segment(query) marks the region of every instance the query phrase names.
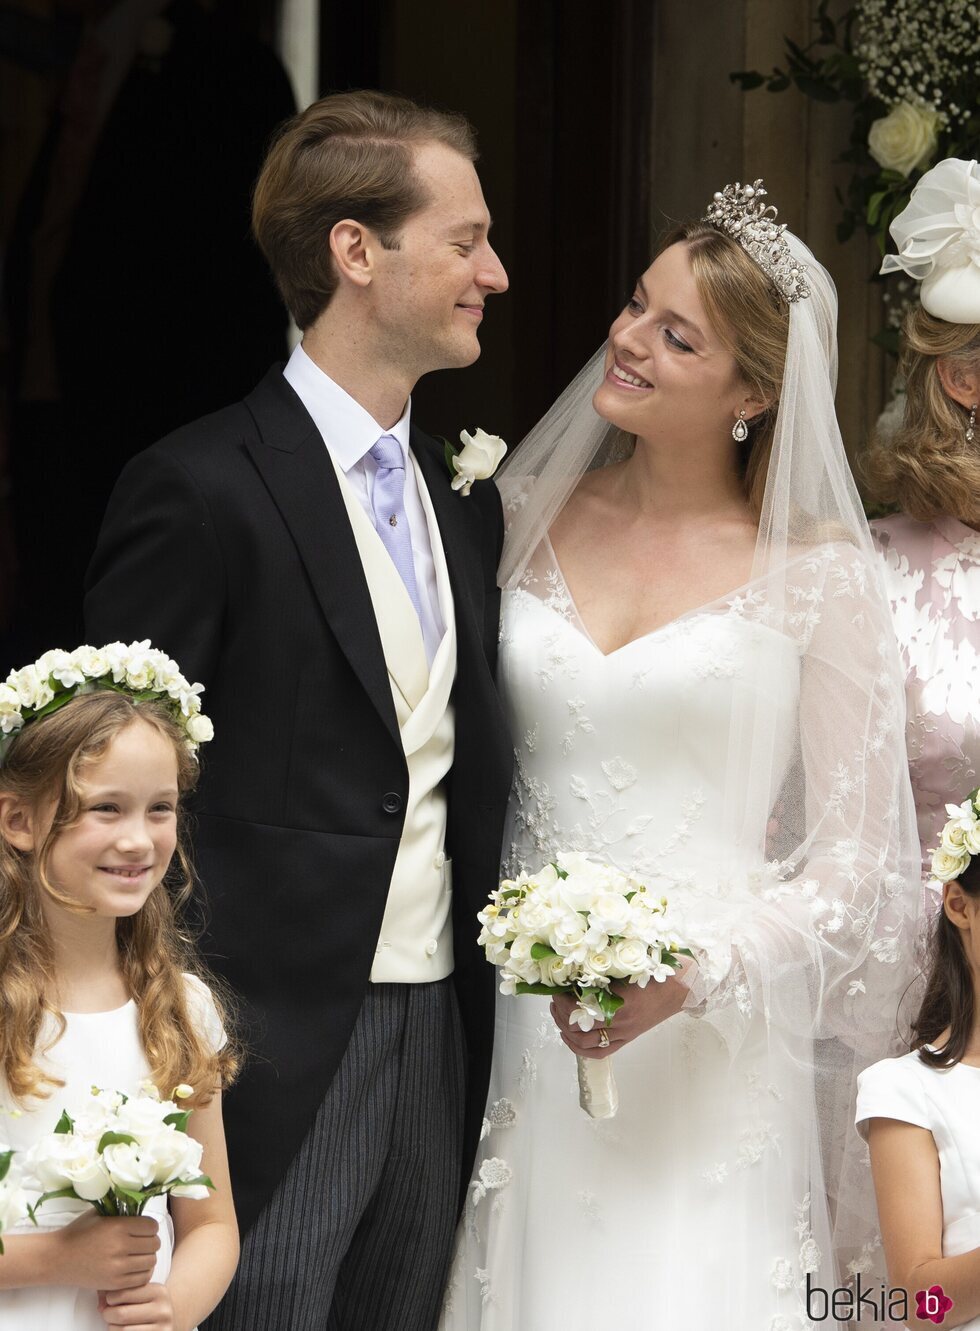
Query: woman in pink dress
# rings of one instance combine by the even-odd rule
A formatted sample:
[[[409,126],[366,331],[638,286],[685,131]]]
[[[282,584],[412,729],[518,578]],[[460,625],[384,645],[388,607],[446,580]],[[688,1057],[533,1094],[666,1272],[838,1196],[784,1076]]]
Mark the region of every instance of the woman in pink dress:
[[[980,169],[978,163],[947,159],[922,176],[905,211],[890,225],[899,253],[885,258],[882,273],[901,269],[921,282],[920,304],[906,318],[900,367],[907,387],[903,424],[891,439],[876,438],[867,455],[865,471],[873,499],[901,511],[872,524],[882,555],[895,626],[907,670],[908,746],[925,875],[929,877],[929,857],[947,817],[945,806],[980,784],[980,424],[976,421],[980,396]]]

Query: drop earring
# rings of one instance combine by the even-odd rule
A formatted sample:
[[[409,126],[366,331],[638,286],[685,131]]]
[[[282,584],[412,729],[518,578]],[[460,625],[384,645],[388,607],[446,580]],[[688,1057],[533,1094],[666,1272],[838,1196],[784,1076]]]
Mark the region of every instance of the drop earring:
[[[748,427],[745,421],[745,409],[740,409],[739,418],[732,427],[732,438],[739,443],[744,443],[748,436]]]
[[[970,414],[965,436],[967,442],[972,442],[975,435],[975,428],[977,411],[980,404],[974,403],[971,408]]]

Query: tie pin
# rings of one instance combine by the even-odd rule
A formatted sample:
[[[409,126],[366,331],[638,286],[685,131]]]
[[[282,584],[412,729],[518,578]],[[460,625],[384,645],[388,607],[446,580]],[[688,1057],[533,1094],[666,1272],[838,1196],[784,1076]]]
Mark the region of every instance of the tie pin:
[[[389,524],[392,528],[397,526],[397,515],[393,514],[389,518]]]

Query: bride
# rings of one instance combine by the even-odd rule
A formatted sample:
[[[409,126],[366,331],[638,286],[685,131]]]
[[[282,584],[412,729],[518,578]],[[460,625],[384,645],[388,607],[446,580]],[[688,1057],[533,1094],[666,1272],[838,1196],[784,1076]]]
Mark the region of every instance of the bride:
[[[852,1124],[855,1071],[896,1047],[898,1001],[910,977],[919,860],[903,742],[902,677],[862,510],[848,470],[834,411],[836,297],[831,280],[802,244],[776,224],[758,183],[717,194],[705,220],[675,229],[641,279],[601,350],[516,453],[501,479],[509,525],[504,552],[500,679],[518,756],[503,871],[536,870],[563,851],[583,851],[633,873],[669,902],[695,957],[665,982],[620,989],[626,1002],[609,1026],[585,1032],[570,1023],[571,999],[499,997],[493,1072],[480,1152],[469,1188],[442,1323],[446,1331],[542,1331],[560,1325],[789,1331],[814,1319],[828,1325],[862,1294],[883,1298],[868,1167]],[[574,1053],[611,1060],[621,1099],[617,1117],[594,1121],[579,1108]]]

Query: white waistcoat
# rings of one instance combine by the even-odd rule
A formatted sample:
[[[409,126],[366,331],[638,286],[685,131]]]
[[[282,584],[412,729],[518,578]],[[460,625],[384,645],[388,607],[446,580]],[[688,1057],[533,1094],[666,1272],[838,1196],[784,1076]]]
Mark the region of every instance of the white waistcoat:
[[[412,460],[428,526],[440,607],[446,630],[429,669],[417,613],[390,556],[341,469],[334,463],[375,611],[409,775],[409,791],[403,831],[388,892],[387,902],[370,979],[376,983],[416,983],[443,979],[453,971],[451,864],[445,857],[446,797],[443,783],[454,755],[454,715],[449,699],[456,672],[456,640],[453,601],[443,547],[428,492],[417,464]]]

